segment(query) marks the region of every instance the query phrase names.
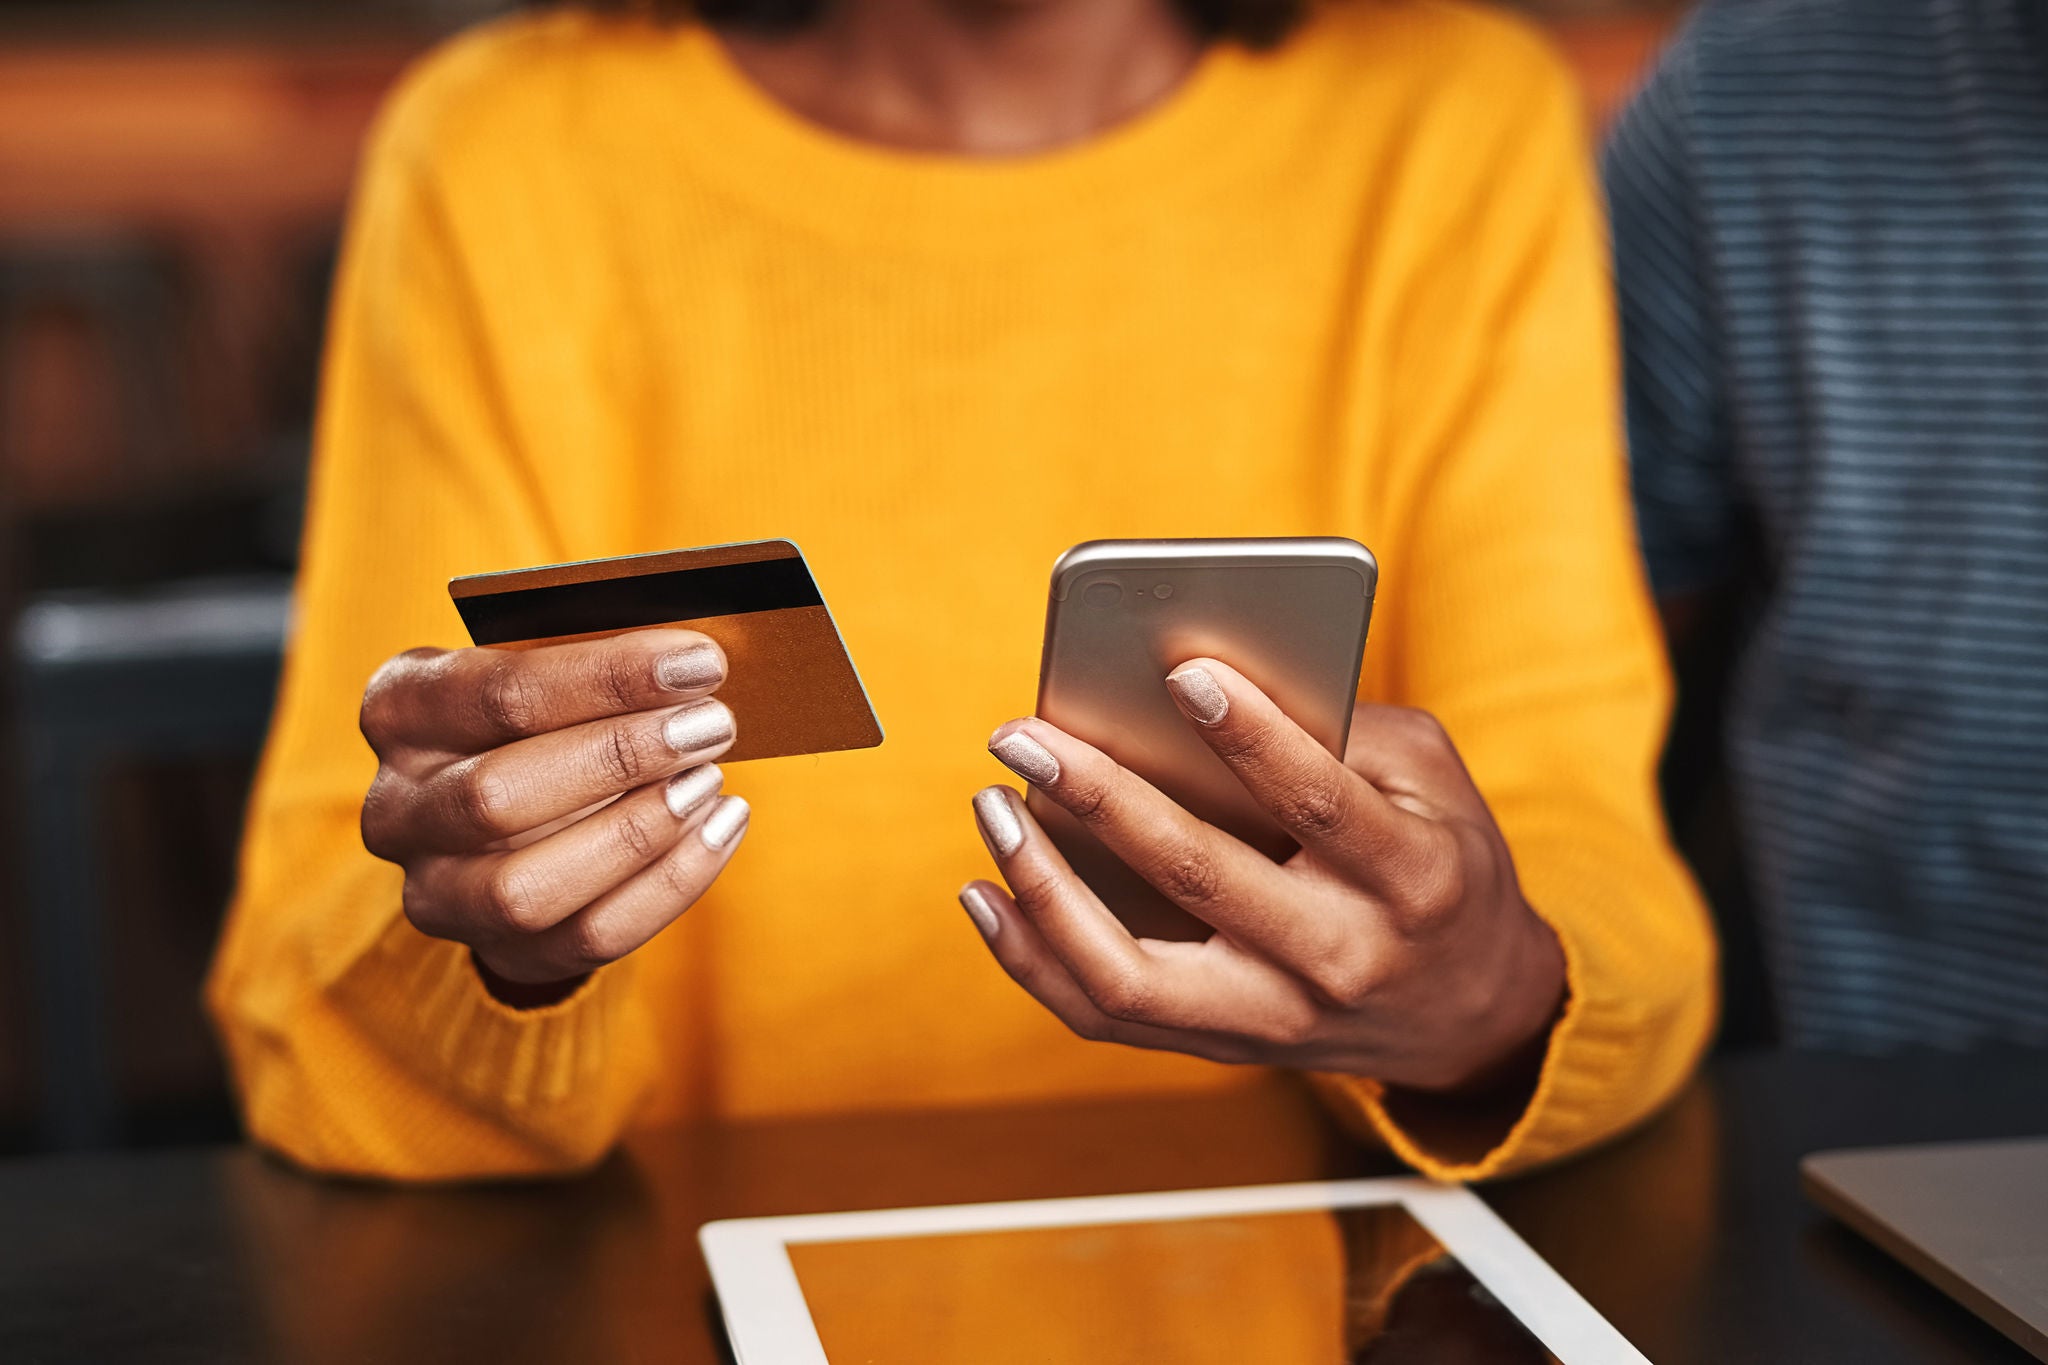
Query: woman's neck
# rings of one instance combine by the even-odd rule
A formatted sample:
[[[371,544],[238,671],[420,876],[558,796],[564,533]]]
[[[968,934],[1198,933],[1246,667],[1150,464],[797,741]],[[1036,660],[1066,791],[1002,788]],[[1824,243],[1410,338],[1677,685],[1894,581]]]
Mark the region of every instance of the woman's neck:
[[[1198,58],[1202,42],[1170,0],[839,0],[810,26],[785,34],[728,28],[719,35],[738,65],[773,98],[809,120],[856,139],[914,150],[980,155],[1024,154],[1085,139],[1161,100],[1181,82]]]

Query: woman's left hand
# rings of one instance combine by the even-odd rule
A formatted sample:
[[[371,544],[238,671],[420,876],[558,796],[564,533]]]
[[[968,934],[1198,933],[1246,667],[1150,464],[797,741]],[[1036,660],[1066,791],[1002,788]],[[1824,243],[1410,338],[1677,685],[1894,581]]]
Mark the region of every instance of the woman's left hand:
[[[1013,894],[989,882],[970,883],[961,897],[1005,971],[1080,1036],[1218,1059],[1356,1075],[1415,1090],[1481,1091],[1526,1057],[1557,1016],[1566,984],[1560,943],[1521,896],[1507,844],[1443,728],[1424,711],[1361,704],[1341,764],[1233,668],[1201,658],[1177,667],[1166,682],[1190,723],[1301,849],[1280,864],[1187,812],[1093,747],[1034,717],[1004,724],[989,744],[995,756],[1072,815],[1152,886],[1217,931],[1203,943],[1135,939],[1073,872],[1010,788],[992,787],[974,798],[981,830]]]

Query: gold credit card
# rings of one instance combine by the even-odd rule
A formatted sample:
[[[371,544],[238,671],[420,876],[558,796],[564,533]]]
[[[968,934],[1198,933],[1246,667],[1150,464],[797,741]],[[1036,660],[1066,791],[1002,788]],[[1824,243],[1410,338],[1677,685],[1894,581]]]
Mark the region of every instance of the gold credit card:
[[[475,645],[524,649],[609,636],[640,628],[673,627],[698,631],[719,643],[728,658],[728,678],[715,695],[735,713],[738,737],[721,762],[873,747],[883,740],[882,730],[843,641],[798,546],[786,540],[765,540],[471,575],[450,580],[449,591]]]

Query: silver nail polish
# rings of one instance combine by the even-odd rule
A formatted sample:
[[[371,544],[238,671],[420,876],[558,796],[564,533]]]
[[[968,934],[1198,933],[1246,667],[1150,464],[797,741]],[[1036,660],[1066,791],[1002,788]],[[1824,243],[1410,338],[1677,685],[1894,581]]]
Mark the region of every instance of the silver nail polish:
[[[722,703],[709,699],[688,705],[670,717],[663,728],[664,741],[677,753],[698,752],[728,743],[734,738],[736,731],[732,713]]]
[[[714,850],[722,849],[742,835],[749,818],[751,808],[743,798],[729,795],[723,798],[706,819],[700,831],[701,837],[706,846]]]
[[[664,799],[673,816],[681,820],[696,810],[717,793],[722,782],[722,772],[716,764],[707,763],[686,770],[670,779],[664,791]]]
[[[1046,748],[1024,732],[1017,731],[991,743],[990,751],[1012,771],[1035,785],[1044,785],[1056,781],[1060,774],[1058,762]]]
[[[1212,726],[1224,719],[1229,709],[1228,697],[1212,674],[1202,667],[1183,668],[1166,678],[1167,687],[1182,710],[1200,724]]]
[[[1014,805],[1014,796],[1008,788],[992,787],[976,794],[972,804],[982,831],[998,856],[1008,857],[1020,847],[1024,837],[1024,830]]]
[[[672,690],[688,690],[713,686],[723,679],[723,665],[715,646],[700,644],[661,657],[655,664],[656,678],[662,687]]]
[[[993,940],[1000,931],[1000,920],[985,894],[978,887],[971,885],[962,890],[959,895],[960,902],[984,938]]]

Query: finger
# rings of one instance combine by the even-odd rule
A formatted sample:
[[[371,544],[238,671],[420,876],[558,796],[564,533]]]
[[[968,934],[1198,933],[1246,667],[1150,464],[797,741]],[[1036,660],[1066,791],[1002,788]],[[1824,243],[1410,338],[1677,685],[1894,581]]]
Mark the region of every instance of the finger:
[[[398,656],[379,669],[366,690],[361,719],[363,732],[380,755],[405,747],[455,754],[477,753],[521,739],[608,717],[663,707],[709,694],[725,681],[726,659],[717,643],[689,630],[656,629],[629,632],[603,639],[520,650],[491,649],[417,650]]]
[[[636,951],[689,909],[705,892],[734,855],[751,821],[749,804],[737,795],[724,795],[707,807],[693,829],[662,857],[569,918],[538,934],[515,937],[478,951],[492,971],[512,982],[559,982],[587,973]]]
[[[591,903],[668,852],[692,829],[719,793],[723,775],[715,764],[702,764],[661,783],[650,784],[536,842],[507,853],[431,859],[415,873],[416,901],[423,909],[414,920],[425,931],[471,943],[544,931]]]
[[[1286,875],[1269,858],[1196,817],[1098,750],[1045,721],[1033,718],[1006,723],[996,731],[988,748],[999,760],[1068,812],[1115,855],[1170,900],[1219,930],[1263,940],[1270,936],[1273,920],[1286,918]]]
[[[622,794],[596,801],[562,816],[486,846],[489,851],[499,852],[511,851],[539,841],[582,820],[623,798]]]
[[[1066,809],[1120,859],[1164,895],[1234,941],[1304,977],[1322,971],[1322,964],[1349,959],[1372,927],[1342,906],[1326,908],[1327,880],[1298,875],[1227,834],[1194,818],[1164,795],[1096,749],[1039,719],[1028,719],[1000,727],[990,748],[1009,767],[1032,778],[1033,786]]]
[[[1414,708],[1362,703],[1354,708],[1345,766],[1366,779],[1398,806],[1421,813],[1463,808],[1480,799],[1462,759],[1442,724],[1429,712]]]
[[[983,838],[1010,886],[1014,903],[1090,999],[1115,1018],[1136,1019],[1139,1004],[1155,991],[1149,963],[1126,928],[1111,915],[1050,844],[1013,791],[997,785],[977,793],[972,805]]]
[[[1114,1018],[1103,1012],[1087,995],[1008,894],[990,882],[976,880],[960,892],[959,900],[1004,972],[1080,1038],[1185,1053],[1228,1064],[1249,1061],[1251,1051],[1242,1041],[1207,1031],[1165,1029]]]
[[[530,738],[450,764],[416,785],[403,813],[405,827],[396,840],[427,851],[456,852],[472,850],[540,826],[592,804],[716,758],[732,745],[737,733],[732,712],[716,699],[708,698],[678,707],[592,722]]]
[[[1419,833],[1419,817],[1391,803],[1383,793],[1349,769],[1283,712],[1259,689],[1232,668],[1213,659],[1197,659],[1181,664],[1165,680],[1170,694],[1197,731],[1255,799],[1295,841],[1370,890],[1382,884],[1380,872],[1388,863],[1404,861]]]
[[[1075,873],[1010,788],[996,786],[977,794],[973,805],[984,839],[1009,885],[1012,902],[1092,1003],[1110,1018],[1173,1030],[1209,1028],[1244,1013],[1244,1002],[1234,998],[1238,983],[1219,981],[1189,969],[1201,957],[1179,950],[1183,945],[1154,945],[1137,941]]]

